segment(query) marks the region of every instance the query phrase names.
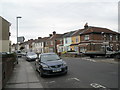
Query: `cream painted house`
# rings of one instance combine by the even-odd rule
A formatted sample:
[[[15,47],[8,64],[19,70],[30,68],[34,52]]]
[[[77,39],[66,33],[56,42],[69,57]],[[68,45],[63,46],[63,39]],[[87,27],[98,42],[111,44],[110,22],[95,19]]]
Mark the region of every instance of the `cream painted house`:
[[[10,42],[9,38],[10,34],[9,30],[10,24],[9,22],[0,16],[0,52],[10,52]]]

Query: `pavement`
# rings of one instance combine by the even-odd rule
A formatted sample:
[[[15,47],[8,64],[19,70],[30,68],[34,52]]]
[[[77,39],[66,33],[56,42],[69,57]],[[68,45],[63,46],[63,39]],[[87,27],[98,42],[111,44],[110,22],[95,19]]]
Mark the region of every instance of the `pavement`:
[[[4,88],[43,88],[38,78],[35,74],[35,70],[34,70],[29,62],[25,61],[25,59],[19,58],[19,64],[16,65],[12,74],[8,82],[7,83],[6,87]]]

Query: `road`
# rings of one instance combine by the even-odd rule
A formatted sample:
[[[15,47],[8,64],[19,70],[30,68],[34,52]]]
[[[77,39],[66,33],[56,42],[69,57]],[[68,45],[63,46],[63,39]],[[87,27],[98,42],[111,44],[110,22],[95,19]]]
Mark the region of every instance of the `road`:
[[[118,66],[117,64],[113,64],[102,62],[98,62],[90,61],[83,59],[83,60],[79,58],[64,58],[64,59],[67,63],[69,68],[68,73],[67,75],[54,76],[50,77],[42,78],[40,77],[38,72],[36,72],[36,74],[41,82],[43,86],[43,87],[48,88],[90,88],[94,87],[94,83],[97,84],[101,85],[107,88],[114,88],[118,87]],[[31,62],[32,67],[35,69],[34,64],[34,62]]]
[[[119,64],[115,63],[110,64],[112,63],[100,62],[99,60],[99,62],[92,60],[88,60],[84,58],[85,59],[79,58],[63,58],[67,63],[69,68],[68,70],[68,74],[66,75],[53,76],[49,76],[42,78],[36,70],[35,72],[35,62],[28,62],[23,59],[22,64],[29,63],[29,65],[27,65],[27,69],[28,69],[34,70],[30,72],[33,73],[34,73],[32,77],[37,77],[34,79],[38,78],[37,83],[39,82],[42,86],[44,88],[99,88],[97,87],[106,88],[117,88],[118,86],[118,65]],[[32,67],[32,69],[30,68]],[[32,80],[34,80],[33,78]]]

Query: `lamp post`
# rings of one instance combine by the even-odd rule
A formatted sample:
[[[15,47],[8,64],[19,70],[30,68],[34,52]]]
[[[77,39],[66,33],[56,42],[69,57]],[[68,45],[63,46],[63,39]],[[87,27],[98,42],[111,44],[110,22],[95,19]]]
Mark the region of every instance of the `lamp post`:
[[[17,52],[18,50],[18,19],[23,17],[17,16],[16,19],[16,31],[17,29],[16,33],[17,37],[16,35],[17,39]]]

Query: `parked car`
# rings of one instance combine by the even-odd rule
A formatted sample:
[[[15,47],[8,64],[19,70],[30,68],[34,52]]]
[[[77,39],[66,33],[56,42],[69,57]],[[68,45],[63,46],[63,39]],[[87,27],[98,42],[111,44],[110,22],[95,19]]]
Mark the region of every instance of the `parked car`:
[[[26,56],[26,53],[25,52],[21,52],[22,57],[23,56]]]
[[[17,51],[14,53],[16,53],[18,58],[22,57],[21,51]]]
[[[33,52],[28,52],[26,55],[26,60],[29,61],[35,61],[37,58],[37,54]]]
[[[42,77],[46,75],[55,75],[62,74],[66,74],[68,70],[68,67],[65,61],[62,60],[57,54],[53,53],[44,53],[39,55],[39,59],[36,59],[35,65],[36,69],[36,70],[40,72],[40,76]]]

